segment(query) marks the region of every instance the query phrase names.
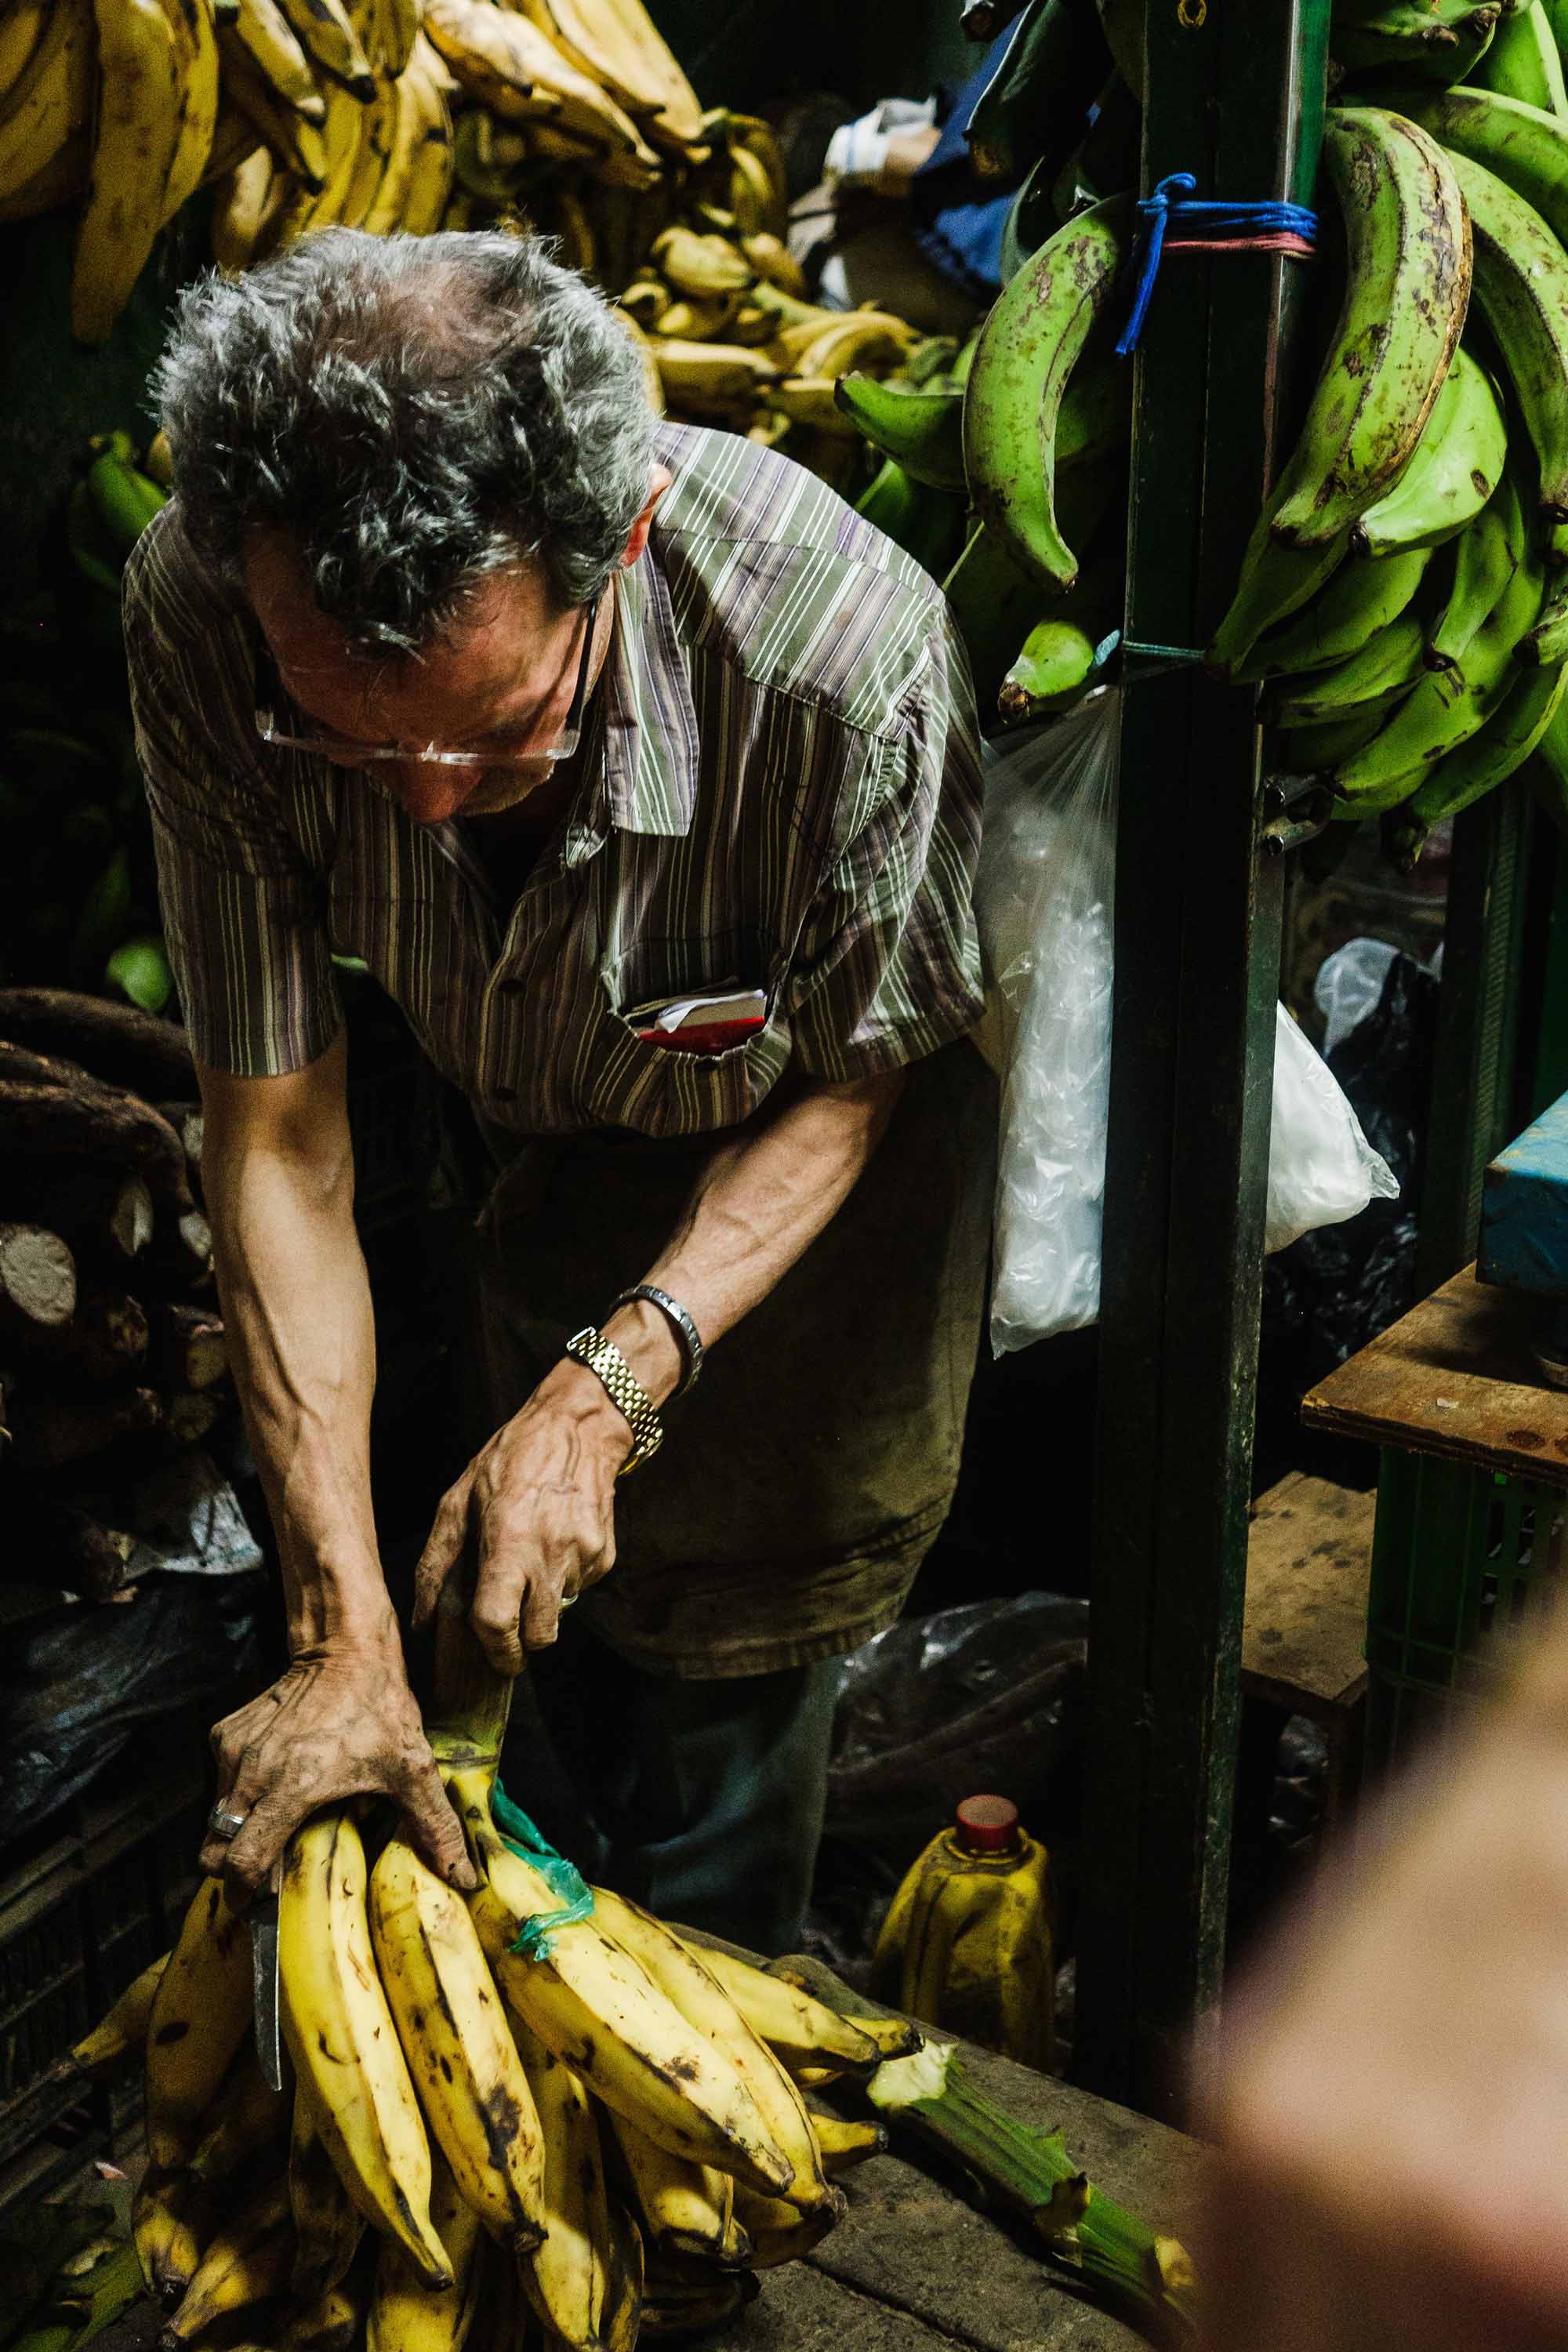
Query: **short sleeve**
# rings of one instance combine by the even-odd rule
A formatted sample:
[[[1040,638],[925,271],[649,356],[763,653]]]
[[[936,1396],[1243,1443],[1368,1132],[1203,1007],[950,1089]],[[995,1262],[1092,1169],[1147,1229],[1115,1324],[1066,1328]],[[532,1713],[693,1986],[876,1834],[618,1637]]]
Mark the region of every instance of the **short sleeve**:
[[[785,996],[796,1069],[827,1081],[847,1081],[918,1061],[975,1027],[984,1008],[984,982],[972,900],[980,835],[981,773],[978,729],[966,661],[945,617],[928,642],[925,659],[904,695],[897,726],[874,748],[868,811],[819,891],[794,960]]]
[[[122,616],[136,742],[152,817],[165,934],[194,1053],[201,1063],[236,1076],[270,1076],[304,1067],[331,1045],[342,1024],[324,918],[324,875],[284,818],[281,783],[268,775],[253,730],[253,665],[238,617],[216,608],[184,546],[169,507],[142,535],[124,573]]]

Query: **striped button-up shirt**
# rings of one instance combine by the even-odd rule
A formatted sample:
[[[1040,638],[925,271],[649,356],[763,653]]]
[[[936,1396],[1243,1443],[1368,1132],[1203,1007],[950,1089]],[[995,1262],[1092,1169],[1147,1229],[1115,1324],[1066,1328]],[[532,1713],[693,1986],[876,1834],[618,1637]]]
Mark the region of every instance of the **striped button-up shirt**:
[[[658,1137],[722,1129],[749,1116],[786,1068],[816,1080],[849,1080],[924,1057],[978,1020],[983,992],[971,898],[981,807],[977,730],[966,667],[939,590],[921,571],[807,472],[742,438],[665,425],[658,453],[674,475],[641,561],[616,579],[616,629],[585,727],[582,785],[512,904],[488,884],[481,822],[419,825],[363,772],[261,741],[255,728],[258,628],[242,602],[217,593],[192,558],[174,501],[143,535],[127,570],[123,614],[138,740],[153,820],[167,937],[195,1054],[225,1072],[264,1076],[300,1067],[327,1049],[341,1025],[331,955],[360,957],[403,1009],[429,1057],[489,1121],[535,1135],[622,1128]],[[743,1044],[715,1054],[674,1053],[639,1038],[634,1008],[733,984],[763,992],[766,1023]]]

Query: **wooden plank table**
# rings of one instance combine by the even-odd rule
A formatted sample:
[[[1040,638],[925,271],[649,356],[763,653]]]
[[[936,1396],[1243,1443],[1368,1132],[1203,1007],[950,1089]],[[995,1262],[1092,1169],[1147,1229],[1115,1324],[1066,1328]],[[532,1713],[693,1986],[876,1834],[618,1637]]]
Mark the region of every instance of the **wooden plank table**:
[[[811,2257],[762,2274],[760,2297],[731,2324],[700,2338],[706,2352],[1133,2352],[1144,2340],[1120,2320],[1104,2315],[996,2222],[972,2209],[922,2169],[890,2154],[867,2162],[845,2178],[849,2216]],[[1189,2231],[1204,2153],[1196,2142],[1163,2125],[977,2049],[964,2056],[976,2082],[1026,2124],[1066,2128],[1068,2145],[1095,2183],[1163,2230],[1183,2237]],[[161,2320],[145,2303],[97,2339],[96,2352],[152,2352]]]
[[[1526,1296],[1478,1283],[1473,1264],[1444,1285],[1312,1390],[1301,1406],[1305,1424],[1403,1452],[1423,1454],[1554,1485],[1568,1486],[1568,1396],[1542,1380],[1531,1349],[1539,1321],[1539,1303]]]
[[[1312,1720],[1323,1729],[1328,1762],[1322,1827],[1333,1827],[1358,1780],[1363,1716],[1368,1680],[1364,1654],[1375,1496],[1300,1474],[1290,1474],[1258,1500],[1249,1531],[1240,1680],[1243,1694]]]

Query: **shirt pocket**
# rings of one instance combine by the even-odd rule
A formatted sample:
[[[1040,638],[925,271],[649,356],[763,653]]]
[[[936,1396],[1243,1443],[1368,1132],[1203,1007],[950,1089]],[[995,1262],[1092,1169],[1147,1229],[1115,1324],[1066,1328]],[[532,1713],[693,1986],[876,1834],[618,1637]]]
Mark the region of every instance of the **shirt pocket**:
[[[594,1114],[605,1122],[657,1137],[692,1134],[737,1125],[759,1108],[790,1061],[792,1035],[781,1010],[786,959],[763,934],[750,931],[697,941],[641,942],[616,962],[604,962],[597,974],[599,1049],[591,1079]],[[765,999],[764,1024],[743,1041],[715,1052],[655,1045],[637,1034],[648,1018],[632,1008],[692,995],[717,993],[731,985],[761,990]]]

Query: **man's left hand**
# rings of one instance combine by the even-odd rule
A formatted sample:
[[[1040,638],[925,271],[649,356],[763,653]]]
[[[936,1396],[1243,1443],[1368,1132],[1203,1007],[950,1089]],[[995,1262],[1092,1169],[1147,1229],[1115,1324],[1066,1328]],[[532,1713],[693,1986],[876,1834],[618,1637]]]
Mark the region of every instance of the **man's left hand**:
[[[510,1676],[521,1671],[527,1653],[554,1643],[561,1608],[605,1575],[615,1564],[614,1488],[634,1441],[628,1424],[593,1373],[569,1360],[553,1368],[520,1412],[500,1429],[443,1498],[416,1570],[415,1626],[426,1624],[450,1572],[471,1538],[478,1554],[478,1577],[469,1622],[493,1666]]]

